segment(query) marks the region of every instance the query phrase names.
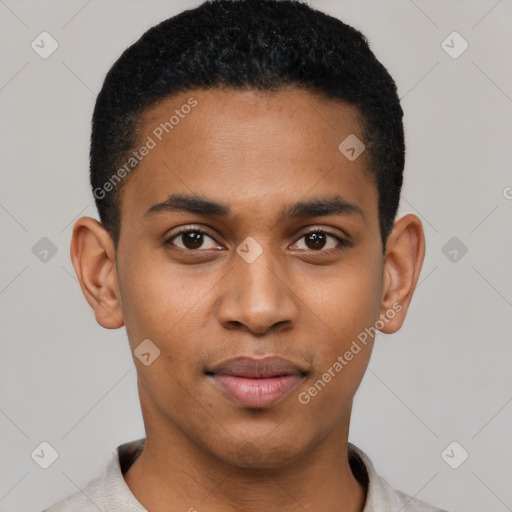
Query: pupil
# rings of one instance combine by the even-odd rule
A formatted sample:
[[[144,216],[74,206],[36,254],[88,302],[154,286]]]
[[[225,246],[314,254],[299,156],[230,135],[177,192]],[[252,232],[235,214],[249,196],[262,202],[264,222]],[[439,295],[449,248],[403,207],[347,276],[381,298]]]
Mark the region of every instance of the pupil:
[[[203,233],[194,232],[190,232],[186,234],[185,233],[183,244],[189,249],[195,249],[199,248],[202,244]]]
[[[310,233],[306,238],[306,243],[310,249],[316,249],[321,248],[324,246],[325,242],[325,234],[321,233]],[[311,241],[312,243],[310,244],[307,242]]]

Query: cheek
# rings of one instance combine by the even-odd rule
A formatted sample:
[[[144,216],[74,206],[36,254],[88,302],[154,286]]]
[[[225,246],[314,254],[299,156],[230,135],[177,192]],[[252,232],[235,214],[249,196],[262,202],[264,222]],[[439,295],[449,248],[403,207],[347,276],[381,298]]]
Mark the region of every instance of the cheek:
[[[310,310],[315,314],[310,316],[312,323],[308,328],[316,340],[314,347],[316,364],[315,370],[311,376],[304,400],[324,404],[328,401],[335,403],[347,403],[355,392],[366,370],[371,354],[373,343],[372,327],[379,318],[381,300],[380,267],[375,262],[362,258],[330,278],[317,284],[316,293],[309,295]]]
[[[140,265],[136,272],[124,272],[128,277],[123,283],[123,311],[127,333],[132,353],[147,338],[160,350],[158,358],[149,367],[142,364],[134,357],[134,361],[147,390],[154,390],[158,394],[152,399],[166,404],[174,396],[173,400],[178,402],[183,393],[184,387],[189,388],[189,383],[202,375],[203,368],[202,357],[209,340],[205,338],[204,322],[207,315],[204,308],[208,302],[208,293],[214,283],[201,278],[196,279],[178,274],[175,269],[155,264]]]
[[[194,281],[181,279],[171,267],[160,262],[147,259],[139,259],[132,263],[128,262],[124,269],[122,282],[120,286],[123,299],[123,312],[126,328],[132,342],[136,343],[138,339],[151,338],[156,342],[173,336],[173,331],[179,328],[186,314],[196,306],[201,296],[200,290],[196,289]]]
[[[316,322],[323,336],[327,337],[326,344],[339,352],[350,339],[355,337],[366,328],[373,325],[379,317],[381,302],[381,274],[380,267],[367,260],[362,260],[345,266],[342,270],[334,272],[330,275],[311,281],[311,286],[302,286],[302,290],[310,290],[301,293],[306,295],[309,306],[306,310],[310,309],[312,321]]]
[[[201,343],[205,340],[199,334],[194,320],[197,316],[198,303],[202,295],[189,280],[178,278],[163,266],[151,265],[140,265],[135,272],[125,272],[126,278],[123,282],[123,311],[127,333],[138,375],[139,380],[150,403],[155,404],[163,414],[167,414],[170,404],[175,408],[181,408],[191,401],[190,380],[196,379],[199,366],[197,355],[201,352]],[[137,347],[148,338],[159,350],[158,356],[147,366],[137,358]]]
[[[299,391],[297,398],[298,402],[308,409],[308,413],[328,424],[340,419],[347,411],[367,369],[373,346],[373,334],[368,328],[374,324],[376,314],[378,319],[379,302],[372,299],[359,288],[359,294],[352,294],[349,300],[343,297],[331,304],[329,312],[324,318],[330,320],[331,328],[322,330],[325,335],[317,336],[314,352],[315,363],[314,369],[304,386]]]

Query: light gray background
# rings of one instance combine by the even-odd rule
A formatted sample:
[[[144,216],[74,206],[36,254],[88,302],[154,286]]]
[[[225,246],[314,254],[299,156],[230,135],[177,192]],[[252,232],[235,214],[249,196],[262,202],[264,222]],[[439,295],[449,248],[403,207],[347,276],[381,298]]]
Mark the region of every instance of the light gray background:
[[[397,488],[454,512],[501,512],[512,510],[512,386],[511,311],[512,306],[511,245],[512,176],[510,172],[511,156],[512,52],[511,1],[314,1],[309,3],[360,29],[368,38],[374,51],[396,80],[404,109],[407,144],[406,177],[400,214],[413,211],[424,220],[428,253],[406,324],[398,334],[378,338],[368,371],[356,396],[350,440],[368,453],[379,473]],[[0,511],[38,511],[82,487],[99,472],[117,444],[144,436],[136,386],[136,374],[124,329],[109,332],[97,325],[78,285],[68,253],[73,220],[82,215],[97,217],[88,182],[88,150],[92,109],[106,72],[124,49],[155,23],[199,2],[189,1],[0,1],[2,63],[0,80],[1,156],[0,222],[2,227],[0,290],[2,337],[0,365]],[[47,31],[59,42],[58,50],[45,61],[29,45],[43,31]],[[39,468],[30,454],[44,440],[57,449],[59,457],[47,470]],[[447,465],[440,454],[454,440],[469,452],[469,458],[456,470]],[[458,59],[450,58],[440,43],[455,30],[470,44]],[[32,246],[46,236],[57,246],[57,253],[44,264],[32,253]],[[454,235],[469,249],[459,261],[453,263],[441,250]]]

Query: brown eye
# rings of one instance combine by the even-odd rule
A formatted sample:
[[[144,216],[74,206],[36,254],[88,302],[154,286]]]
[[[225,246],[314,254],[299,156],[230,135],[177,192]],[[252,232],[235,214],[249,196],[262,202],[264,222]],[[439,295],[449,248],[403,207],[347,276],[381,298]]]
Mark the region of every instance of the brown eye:
[[[305,235],[305,240],[307,247],[314,250],[321,249],[325,246],[327,237],[325,233],[313,232]]]
[[[198,249],[203,244],[203,240],[204,236],[202,233],[194,232],[188,232],[181,235],[182,237],[183,245],[188,249]]]
[[[194,229],[190,229],[184,230],[174,235],[165,241],[165,245],[174,245],[182,250],[192,251],[200,249],[203,250],[218,247],[214,239],[204,231],[196,228]],[[214,243],[209,247],[204,247],[203,244],[209,239]],[[176,244],[175,241],[181,242]]]
[[[300,246],[299,241],[304,239],[305,250],[309,250],[319,252],[329,252],[346,247],[351,245],[349,241],[338,236],[319,229],[318,229],[303,235],[294,245],[296,246]]]

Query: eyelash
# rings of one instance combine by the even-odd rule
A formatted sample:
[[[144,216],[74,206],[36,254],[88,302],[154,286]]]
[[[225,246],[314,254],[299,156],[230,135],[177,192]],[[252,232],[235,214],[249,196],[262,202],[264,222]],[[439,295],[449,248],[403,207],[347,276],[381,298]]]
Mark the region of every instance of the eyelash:
[[[321,228],[317,227],[303,234],[297,240],[297,241],[311,234],[318,233],[325,234],[337,240],[342,247],[340,248],[333,248],[325,250],[321,249],[316,251],[312,249],[310,251],[314,253],[319,253],[330,254],[352,246],[351,242]],[[207,236],[216,241],[214,237],[205,230],[199,227],[195,228],[187,227],[168,238],[164,241],[164,245],[171,245],[174,240],[180,236],[189,233],[199,233]],[[180,250],[192,253],[201,251],[201,249],[187,249],[177,248]]]

